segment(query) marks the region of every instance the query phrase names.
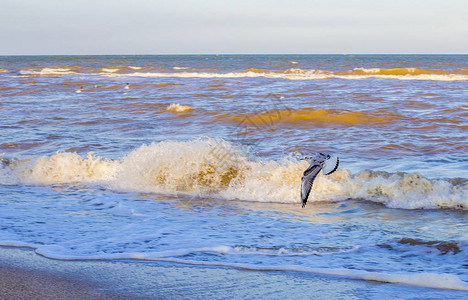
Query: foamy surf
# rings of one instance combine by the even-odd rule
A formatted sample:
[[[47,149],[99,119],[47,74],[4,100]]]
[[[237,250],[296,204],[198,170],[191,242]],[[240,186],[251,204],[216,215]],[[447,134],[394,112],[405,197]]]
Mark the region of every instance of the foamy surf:
[[[261,77],[275,79],[298,80],[314,80],[337,79],[360,80],[374,78],[380,79],[403,80],[455,81],[463,81],[468,80],[468,69],[444,70],[434,70],[414,68],[367,68],[357,67],[349,70],[335,71],[315,69],[305,69],[293,68],[282,70],[271,70],[252,68],[243,71],[231,72],[206,72],[188,71],[197,68],[187,67],[173,67],[170,69],[155,72],[151,70],[146,70],[142,67],[128,66],[123,66],[119,68],[109,67],[101,68],[90,73],[87,69],[81,72],[79,68],[72,67],[68,68],[55,67],[38,69],[25,69],[18,71],[22,75],[26,75],[54,76],[75,74],[86,75],[100,75],[108,77],[130,77],[163,78],[257,78]]]
[[[102,74],[108,76],[129,76],[153,78],[244,78],[253,78],[260,77],[276,79],[297,80],[313,80],[336,79],[348,79],[350,80],[376,78],[381,79],[404,80],[420,80],[443,81],[451,81],[468,80],[468,70],[465,69],[448,71],[444,70],[426,70],[414,68],[393,68],[389,69],[371,68],[355,68],[351,70],[341,71],[313,70],[306,70],[295,68],[277,71],[251,68],[244,71],[219,73],[215,72],[190,72],[185,70],[190,68],[178,68],[174,70],[181,72],[172,72],[169,70],[166,72],[144,72],[144,69],[137,72],[122,74]]]
[[[297,69],[291,69],[280,71],[249,69],[245,71],[220,73],[214,72],[190,72],[185,70],[193,68],[181,68],[175,67],[171,70],[163,72],[154,72],[150,71],[146,72],[140,67],[126,67],[122,69],[110,68],[102,68],[96,73],[82,73],[65,68],[49,68],[26,70],[20,70],[19,74],[23,76],[55,76],[77,74],[81,76],[88,75],[99,75],[109,77],[133,77],[156,78],[263,78],[293,80],[314,80],[337,79],[356,80],[373,79],[407,80],[424,81],[464,81],[468,80],[468,76],[466,70],[444,71],[428,71],[426,72],[417,70],[413,71],[409,68],[405,71],[390,69],[376,69],[355,68],[354,70],[346,71],[307,70]]]
[[[101,71],[103,73],[115,73],[119,71],[119,69],[117,68],[102,68]]]
[[[29,69],[21,70],[18,72],[22,75],[34,75],[47,76],[54,75],[56,76],[61,75],[65,75],[76,74],[71,69],[67,68],[60,68],[56,67],[58,68],[51,68],[33,69]]]
[[[165,109],[168,111],[177,113],[181,113],[188,112],[194,110],[194,108],[188,105],[183,105],[176,103],[174,103],[170,105]]]
[[[307,168],[307,163],[299,161],[295,156],[285,157],[280,161],[254,159],[245,150],[222,139],[201,138],[185,142],[166,141],[142,146],[118,160],[110,160],[90,154],[84,158],[75,153],[59,152],[53,155],[21,160],[5,160],[0,171],[0,180],[2,184],[19,184],[48,185],[72,183],[86,183],[99,184],[112,190],[128,192],[155,193],[188,197],[202,197],[259,202],[300,203],[300,180],[302,172]],[[468,183],[462,180],[428,179],[416,173],[389,173],[366,170],[353,175],[345,167],[328,176],[318,175],[308,202],[335,201],[345,201],[349,199],[362,199],[379,203],[392,208],[415,209],[468,209]]]

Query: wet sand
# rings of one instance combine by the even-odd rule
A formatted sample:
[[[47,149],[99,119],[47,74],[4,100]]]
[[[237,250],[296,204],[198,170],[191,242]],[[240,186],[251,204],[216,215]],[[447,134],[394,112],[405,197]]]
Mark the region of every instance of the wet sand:
[[[39,300],[44,299],[52,300],[71,299],[81,299],[85,300],[90,299],[132,299],[126,297],[108,294],[100,291],[98,286],[78,279],[71,279],[64,277],[37,271],[30,271],[8,266],[0,266],[0,294],[2,299],[35,299]]]

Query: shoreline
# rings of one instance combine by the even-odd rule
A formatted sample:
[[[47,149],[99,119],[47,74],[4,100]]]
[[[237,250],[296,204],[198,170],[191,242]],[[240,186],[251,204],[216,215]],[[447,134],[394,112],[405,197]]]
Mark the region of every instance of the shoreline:
[[[3,299],[30,299],[43,300],[76,299],[82,299],[84,300],[93,299],[114,300],[135,299],[133,298],[110,294],[109,292],[101,291],[99,286],[89,282],[76,278],[68,278],[68,276],[60,276],[39,271],[32,271],[10,266],[0,265],[0,294]]]
[[[66,261],[49,259],[36,254],[33,249],[1,246],[0,251],[0,295],[8,295],[5,291],[13,295],[10,299],[29,299],[28,295],[34,295],[34,299],[202,299],[283,299],[294,294],[296,299],[321,298],[339,298],[365,287],[376,285],[376,283],[292,272],[251,271],[222,267],[184,265],[170,262],[119,261]],[[14,278],[20,282],[3,279],[5,275]]]
[[[86,270],[79,266],[74,269],[69,269],[67,265],[61,264],[61,261],[57,261],[40,256],[35,253],[34,249],[26,247],[18,247],[0,246],[0,294],[3,299],[32,299],[41,300],[78,299],[129,300],[138,299],[137,297],[126,295],[119,295],[114,287],[101,280],[96,280],[95,276],[88,276]]]
[[[455,299],[461,296],[466,296],[467,292],[450,291],[404,285],[350,279],[333,276],[287,271],[253,271],[222,267],[185,265],[167,262],[125,261],[66,261],[49,259],[36,254],[33,249],[8,247],[1,246],[0,251],[0,295],[9,299],[48,299],[160,299],[286,299],[292,295],[297,299],[348,299],[365,298],[372,299],[381,292],[398,297],[403,294],[412,297],[437,297],[445,299]]]

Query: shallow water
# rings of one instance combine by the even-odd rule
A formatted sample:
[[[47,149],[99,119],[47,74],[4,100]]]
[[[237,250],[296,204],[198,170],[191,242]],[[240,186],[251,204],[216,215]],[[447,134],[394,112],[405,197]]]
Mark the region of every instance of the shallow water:
[[[467,227],[468,189],[467,102],[468,56],[282,56],[176,56],[0,57],[0,147],[2,162],[0,172],[0,244],[33,247],[38,254],[57,259],[123,259],[171,261],[195,265],[221,266],[258,270],[294,271],[447,289],[468,290],[468,231]],[[330,176],[318,175],[306,208],[300,208],[300,176],[307,166],[299,157],[319,151],[338,154],[341,168]]]

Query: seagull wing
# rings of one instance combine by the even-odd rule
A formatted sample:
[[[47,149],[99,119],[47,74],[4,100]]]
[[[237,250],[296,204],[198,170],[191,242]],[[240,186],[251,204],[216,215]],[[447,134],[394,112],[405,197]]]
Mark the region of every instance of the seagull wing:
[[[306,169],[304,173],[303,173],[301,185],[301,195],[302,207],[305,207],[314,181],[316,177],[322,168],[322,166],[320,165],[315,164],[311,164],[308,169]]]
[[[323,167],[323,174],[325,175],[329,175],[335,172],[337,169],[339,165],[339,158],[336,156],[334,156],[329,159],[325,160]]]

